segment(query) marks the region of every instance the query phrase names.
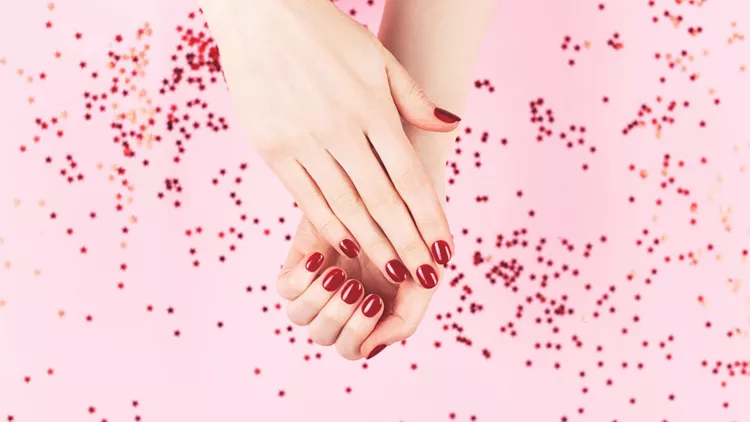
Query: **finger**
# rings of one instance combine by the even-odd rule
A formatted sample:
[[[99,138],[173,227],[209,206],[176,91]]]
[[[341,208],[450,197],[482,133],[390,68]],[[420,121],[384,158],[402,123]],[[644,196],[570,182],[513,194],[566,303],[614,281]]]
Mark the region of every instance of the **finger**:
[[[364,289],[359,281],[352,279],[346,282],[333,296],[324,307],[312,321],[309,325],[309,336],[315,343],[326,346],[329,346],[335,343],[342,329],[363,299]]]
[[[308,325],[318,314],[326,304],[334,293],[343,285],[346,280],[346,274],[343,269],[336,267],[330,267],[313,282],[309,286],[303,293],[287,305],[287,313],[290,320],[296,324],[302,326]]]
[[[325,256],[320,252],[313,252],[308,254],[304,259],[300,260],[293,266],[281,272],[277,279],[277,288],[278,292],[284,299],[293,300],[303,293],[324,268]]]
[[[401,117],[413,126],[424,130],[445,132],[454,131],[461,119],[454,114],[437,106],[433,103],[407,71],[387,49],[382,47],[386,65],[386,71],[393,101]]]
[[[400,283],[408,277],[408,270],[400,260],[398,255],[378,224],[372,217],[368,208],[350,178],[334,157],[327,152],[324,154],[306,157],[301,163],[317,183],[331,208],[355,238],[370,259],[387,279],[394,283]],[[385,179],[385,173],[378,164],[377,172]],[[402,218],[408,219],[407,213],[402,211]]]
[[[425,314],[435,290],[423,289],[416,284],[407,282],[399,288],[391,312],[383,317],[361,346],[360,353],[370,359],[381,352],[388,346],[406,339],[415,333]]]
[[[323,194],[314,180],[300,163],[295,160],[286,160],[282,162],[269,164],[285,186],[293,195],[297,203],[316,228],[319,234],[323,237],[344,256],[352,258],[359,254],[359,245],[354,241],[354,237],[332,211]]]
[[[402,125],[396,121],[392,124],[382,121],[372,123],[367,132],[368,136],[377,152],[396,190],[405,203],[422,238],[426,244],[430,246],[430,252],[434,260],[439,264],[443,265],[450,261],[454,247],[449,225],[440,200],[430,177],[424,169],[423,165],[403,131]]]
[[[354,360],[362,358],[361,349],[362,344],[375,327],[383,312],[383,301],[377,294],[369,294],[362,302],[358,308],[349,319],[341,331],[336,342],[336,348],[340,355],[347,359]]]
[[[319,251],[326,256],[330,246],[317,232],[312,224],[307,217],[303,215],[298,224],[294,237],[291,242],[291,246],[285,261],[281,266],[280,273],[289,271],[306,255],[314,251]]]
[[[421,236],[407,208],[385,172],[367,142],[350,142],[346,144],[336,144],[336,150],[330,152],[350,178],[359,193],[367,209],[381,229],[403,263],[415,278],[420,280],[425,288],[432,288],[437,284],[431,253]],[[347,223],[345,216],[340,216],[355,236],[359,236],[358,228]],[[372,248],[382,245],[375,244],[368,247]]]

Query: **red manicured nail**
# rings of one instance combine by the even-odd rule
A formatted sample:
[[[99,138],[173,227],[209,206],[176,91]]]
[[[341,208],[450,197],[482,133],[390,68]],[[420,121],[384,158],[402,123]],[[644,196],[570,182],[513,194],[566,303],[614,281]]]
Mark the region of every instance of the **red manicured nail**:
[[[386,345],[382,344],[380,344],[373,349],[367,357],[366,359],[368,360],[371,359],[381,352],[386,348]]]
[[[348,258],[353,258],[357,257],[360,251],[356,243],[349,239],[344,239],[339,244],[340,248]]]
[[[450,261],[451,257],[451,250],[449,244],[445,241],[439,240],[434,242],[431,248],[432,253],[433,257],[437,263],[443,265]]]
[[[436,107],[434,111],[434,115],[440,120],[446,123],[453,123],[461,121],[460,117],[446,110],[439,107]]]
[[[314,252],[308,259],[305,265],[305,267],[308,271],[313,272],[317,271],[320,267],[324,261],[324,257],[322,253]]]
[[[417,277],[423,287],[429,289],[433,288],[437,285],[438,281],[438,275],[435,269],[431,265],[427,264],[424,264],[417,268]]]
[[[332,292],[338,290],[343,284],[346,279],[346,275],[344,271],[338,268],[329,272],[322,281],[322,285],[325,290]]]
[[[364,290],[361,284],[357,280],[351,279],[342,290],[341,295],[342,300],[346,303],[351,305],[355,303],[359,298]]]
[[[378,314],[378,312],[382,309],[383,305],[382,299],[376,294],[370,294],[364,301],[362,305],[362,310],[363,314],[369,318],[371,318]]]
[[[408,271],[404,264],[398,259],[390,260],[386,265],[386,271],[390,278],[395,282],[399,283],[404,281],[408,276]]]

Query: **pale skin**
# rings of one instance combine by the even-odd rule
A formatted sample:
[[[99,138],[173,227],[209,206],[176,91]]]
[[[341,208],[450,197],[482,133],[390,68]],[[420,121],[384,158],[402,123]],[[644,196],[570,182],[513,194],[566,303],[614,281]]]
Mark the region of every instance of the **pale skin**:
[[[326,0],[204,0],[200,3],[222,55],[222,62],[230,91],[252,144],[286,186],[304,212],[276,285],[281,296],[290,301],[286,309],[292,323],[308,326],[310,339],[321,345],[333,345],[345,359],[367,358],[412,335],[422,320],[442,274],[442,267],[454,252],[453,241],[443,209],[445,194],[445,166],[458,124],[439,110],[463,111],[478,51],[496,0],[389,0],[377,38]],[[365,253],[354,255],[340,244],[343,239],[355,240]]]

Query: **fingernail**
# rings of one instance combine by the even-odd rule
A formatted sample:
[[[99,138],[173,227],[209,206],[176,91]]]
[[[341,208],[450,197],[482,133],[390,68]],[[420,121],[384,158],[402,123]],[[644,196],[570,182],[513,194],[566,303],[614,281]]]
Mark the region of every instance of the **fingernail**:
[[[417,268],[417,277],[423,287],[429,289],[433,288],[437,285],[438,281],[438,275],[435,269],[431,265],[427,264],[424,264]]]
[[[386,348],[386,345],[382,344],[380,344],[373,349],[367,357],[366,360],[372,359],[374,357],[381,352]]]
[[[389,276],[393,281],[398,283],[404,281],[408,276],[408,271],[404,264],[398,259],[390,260],[386,265],[386,271]]]
[[[351,305],[355,303],[359,298],[364,290],[361,284],[357,280],[351,279],[342,290],[341,297],[344,302]]]
[[[339,243],[340,248],[344,254],[350,258],[354,258],[358,256],[359,252],[359,248],[356,243],[349,239],[344,239]]]
[[[343,270],[337,268],[329,272],[322,281],[322,285],[325,290],[332,292],[338,290],[343,284],[346,279],[346,275]]]
[[[461,121],[460,117],[446,110],[439,107],[436,107],[434,111],[434,115],[440,120],[446,123],[453,123]]]
[[[439,240],[434,242],[431,248],[432,254],[436,262],[441,265],[445,264],[450,261],[451,257],[451,250],[449,244],[445,241]]]
[[[371,318],[378,314],[381,309],[382,309],[383,305],[381,298],[375,294],[370,294],[364,301],[362,305],[362,310],[363,314],[369,318]]]
[[[308,259],[305,265],[305,267],[308,271],[313,272],[317,271],[320,267],[324,261],[324,257],[322,253],[314,252]]]

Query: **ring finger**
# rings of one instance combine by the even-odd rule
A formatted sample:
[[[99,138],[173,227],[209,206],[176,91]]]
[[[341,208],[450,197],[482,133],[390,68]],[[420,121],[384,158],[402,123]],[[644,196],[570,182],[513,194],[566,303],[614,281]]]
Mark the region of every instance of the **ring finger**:
[[[302,326],[308,325],[318,314],[337,290],[343,285],[346,280],[346,273],[341,269],[337,267],[330,267],[307,288],[302,294],[287,305],[287,312],[288,316],[293,323]]]
[[[361,304],[349,319],[342,329],[336,341],[336,348],[340,355],[347,359],[354,360],[362,358],[361,349],[362,344],[373,330],[383,313],[384,308],[382,299],[377,294],[369,294],[361,303]]]
[[[350,278],[335,294],[313,320],[309,325],[309,337],[318,344],[325,346],[329,346],[335,343],[342,329],[361,302],[363,297],[364,289],[359,281]]]

